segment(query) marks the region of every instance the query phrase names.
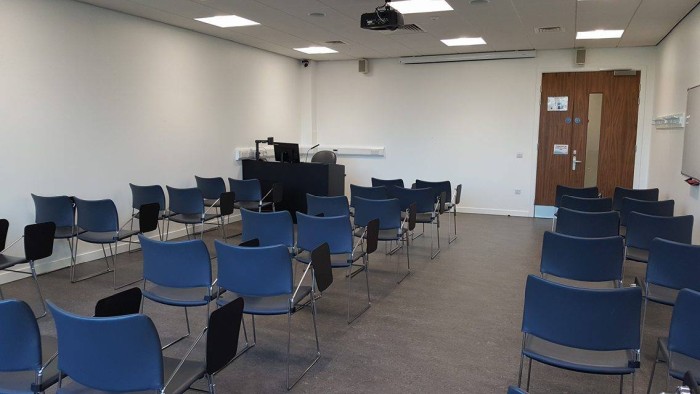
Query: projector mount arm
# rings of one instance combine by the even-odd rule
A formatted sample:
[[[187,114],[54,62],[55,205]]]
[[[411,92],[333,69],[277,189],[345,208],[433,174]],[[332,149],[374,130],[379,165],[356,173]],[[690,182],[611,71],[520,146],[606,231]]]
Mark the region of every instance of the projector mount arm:
[[[382,23],[386,22],[386,19],[381,16],[380,10],[383,6],[385,11],[391,10],[390,9],[390,5],[388,4],[392,1],[390,0],[385,0],[385,4],[382,6],[379,6],[375,8],[375,10],[377,17]]]

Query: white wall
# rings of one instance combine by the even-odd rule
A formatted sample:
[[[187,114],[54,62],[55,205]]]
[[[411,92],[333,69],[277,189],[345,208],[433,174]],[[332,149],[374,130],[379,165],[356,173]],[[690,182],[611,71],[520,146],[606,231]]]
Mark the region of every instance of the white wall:
[[[23,226],[34,221],[34,209],[30,193],[45,195],[73,195],[87,199],[112,198],[117,205],[122,223],[131,213],[131,194],[127,183],[194,186],[194,175],[232,177],[240,176],[240,166],[234,159],[234,146],[250,146],[255,138],[273,136],[280,140],[298,140],[301,121],[299,103],[300,66],[296,60],[181,29],[84,4],[65,0],[3,0],[0,4],[0,135],[2,143],[0,174],[4,187],[0,196],[0,217],[8,218],[11,224],[10,239],[20,236]],[[53,258],[66,265],[69,256],[65,242],[58,242]],[[22,255],[21,243],[10,252]],[[82,253],[96,248],[81,244]],[[97,258],[97,254],[87,254],[82,259]]]
[[[700,84],[700,45],[700,9],[695,8],[660,45],[657,69],[657,85],[653,114],[657,116],[686,112],[687,88]],[[652,132],[652,148],[650,158],[650,183],[659,185],[662,198],[667,198],[676,200],[675,215],[691,214],[695,216],[694,244],[700,243],[700,208],[698,187],[691,187],[684,182],[684,177],[680,174],[682,157],[684,133],[682,129],[659,129]]]
[[[402,65],[395,59],[371,60],[369,75],[358,74],[356,61],[332,62],[319,62],[315,68],[316,142],[331,145],[369,145],[386,147],[386,158],[340,157],[348,172],[347,182],[368,185],[372,176],[383,178],[402,178],[409,186],[416,178],[434,180],[450,179],[454,184],[463,183],[461,211],[468,212],[529,216],[533,214],[539,110],[539,89],[542,72],[573,71],[594,71],[603,69],[630,68],[642,70],[642,86],[638,136],[639,153],[636,160],[635,185],[644,186],[647,182],[646,158],[648,154],[647,142],[650,132],[651,93],[653,89],[656,48],[631,48],[589,50],[586,67],[575,67],[573,50],[538,51],[536,59],[506,60],[414,65]],[[523,159],[516,159],[516,153],[523,153]],[[521,195],[515,195],[515,189],[523,190]]]

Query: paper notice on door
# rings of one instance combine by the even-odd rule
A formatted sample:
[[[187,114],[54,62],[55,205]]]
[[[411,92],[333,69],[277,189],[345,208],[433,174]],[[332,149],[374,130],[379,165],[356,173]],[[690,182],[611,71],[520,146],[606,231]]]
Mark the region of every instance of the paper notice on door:
[[[557,144],[554,145],[553,154],[556,155],[568,155],[569,149],[569,145]]]
[[[563,96],[561,97],[548,97],[547,104],[547,111],[568,111],[568,96]]]

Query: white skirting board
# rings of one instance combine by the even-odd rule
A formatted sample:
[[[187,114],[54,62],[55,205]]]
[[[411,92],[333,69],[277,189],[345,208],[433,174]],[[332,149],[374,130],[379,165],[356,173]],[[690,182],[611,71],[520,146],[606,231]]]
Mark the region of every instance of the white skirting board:
[[[457,206],[457,212],[460,213],[482,214],[489,215],[508,216],[521,217],[532,217],[531,213],[526,210],[515,210],[497,209],[485,208],[465,207]]]

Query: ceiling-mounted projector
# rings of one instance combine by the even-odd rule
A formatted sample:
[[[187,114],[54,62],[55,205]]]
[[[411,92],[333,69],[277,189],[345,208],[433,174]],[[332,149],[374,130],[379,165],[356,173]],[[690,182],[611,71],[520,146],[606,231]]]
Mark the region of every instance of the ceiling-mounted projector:
[[[387,1],[381,10],[382,6],[376,8],[374,12],[362,14],[361,17],[361,28],[372,30],[395,30],[404,25],[403,15],[389,6],[389,1]]]

